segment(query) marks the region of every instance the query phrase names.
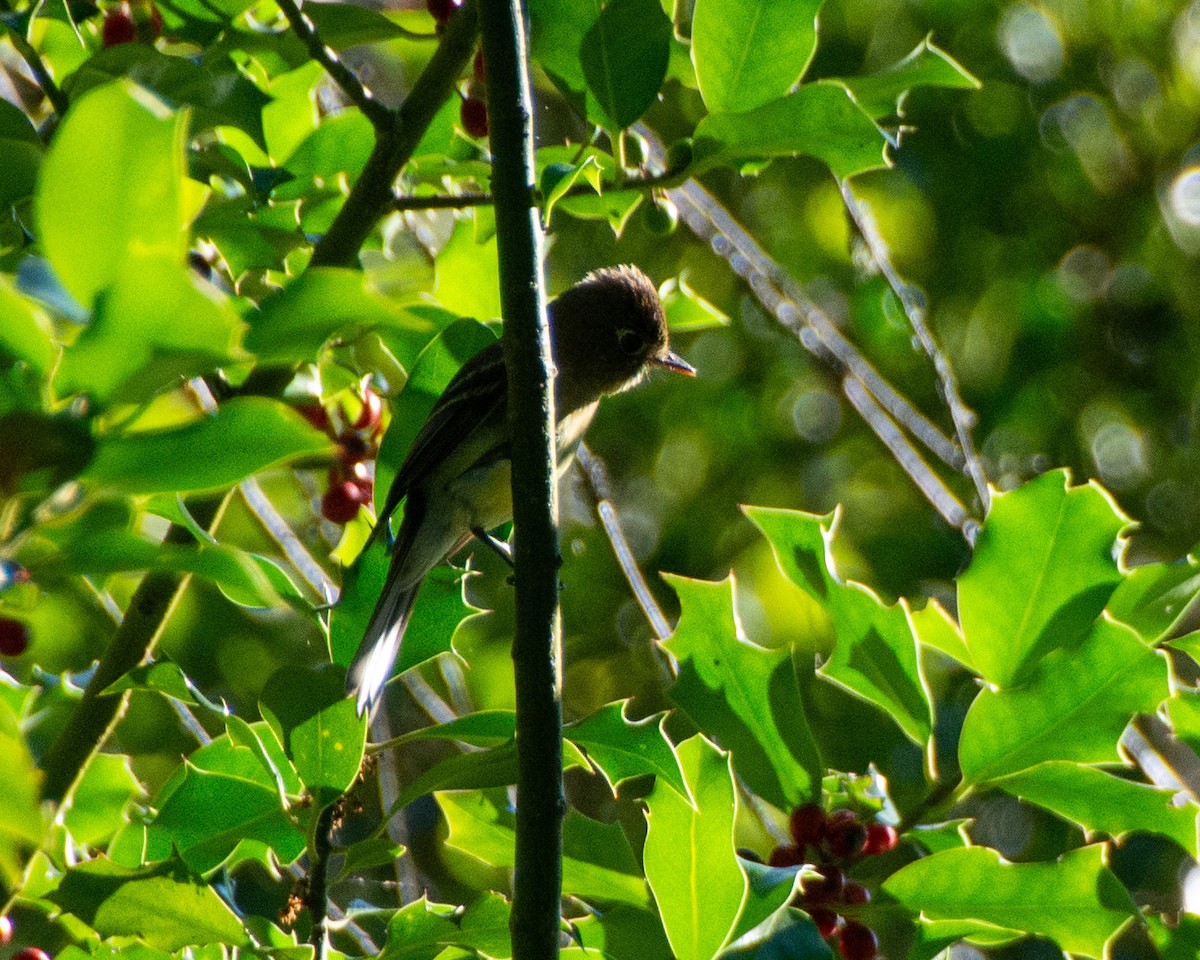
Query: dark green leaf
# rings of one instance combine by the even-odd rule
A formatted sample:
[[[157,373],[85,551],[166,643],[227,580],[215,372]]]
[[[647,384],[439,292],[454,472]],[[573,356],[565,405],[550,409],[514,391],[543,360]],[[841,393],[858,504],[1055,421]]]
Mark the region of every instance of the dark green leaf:
[[[1058,650],[1043,659],[1026,685],[1005,690],[983,689],[972,705],[963,724],[959,749],[960,764],[965,782],[979,783],[1023,770],[1048,760],[1069,760],[1078,763],[1119,763],[1117,744],[1122,732],[1135,712],[1154,712],[1169,693],[1166,661],[1154,651],[1146,647],[1130,629],[1102,617],[1082,644],[1074,650]]]
[[[515,736],[515,712],[507,710],[487,710],[469,714],[444,723],[421,728],[401,736],[394,742],[405,743],[415,740],[436,739],[452,740],[474,746],[486,747],[499,746],[512,740]]]
[[[759,159],[803,155],[813,157],[825,163],[835,175],[842,178],[886,166],[883,150],[887,140],[871,118],[857,105],[844,87],[831,81],[802,85],[797,91],[753,110],[741,113],[715,113],[702,118],[693,136],[695,172],[744,159]]]
[[[1172,635],[1188,613],[1192,610],[1200,593],[1200,563],[1190,556],[1177,563],[1149,563],[1134,568],[1123,576],[1108,601],[1106,609],[1117,620],[1128,625],[1140,634],[1146,643],[1155,644]]]
[[[170,951],[216,943],[250,947],[250,941],[240,921],[212,888],[192,876],[176,861],[130,871],[102,858],[69,869],[56,890],[45,897],[93,928],[104,937],[137,937],[152,948]]]
[[[335,50],[342,50],[348,47],[407,36],[405,30],[376,10],[352,4],[342,3],[309,4],[304,12],[313,22],[320,34],[322,41]]]
[[[983,85],[948,54],[939,48],[927,37],[904,59],[884,70],[865,76],[841,78],[841,82],[849,88],[863,109],[876,118],[901,113],[904,99],[909,90],[918,87],[935,87],[965,89],[978,89]]]
[[[659,781],[647,801],[647,833],[643,855],[644,869],[674,954],[681,958],[714,958],[730,941],[748,892],[748,881],[736,855],[734,845],[734,822],[738,811],[730,759],[698,734],[678,746],[677,753],[694,805],[678,790]]]
[[[277,401],[258,397],[240,397],[224,403],[217,413],[177,429],[104,438],[82,480],[95,488],[130,494],[224,489],[266,468],[301,456],[332,455],[330,440],[288,406]]]
[[[41,142],[29,118],[18,108],[6,100],[0,100],[0,207],[6,207],[28,196],[33,192],[43,153]]]
[[[824,768],[806,719],[793,664],[787,650],[771,650],[755,645],[742,635],[734,615],[734,580],[714,584],[670,575],[667,579],[680,596],[682,611],[678,626],[664,647],[679,660],[679,674],[670,696],[700,728],[732,753],[735,770],[758,795],[782,808],[794,807],[818,795]]]
[[[811,60],[816,44],[816,17],[823,0],[697,0],[692,22],[692,54],[700,90],[709,112],[742,112],[759,107],[788,93],[799,80]]]
[[[665,78],[669,59],[672,28],[659,0],[610,0],[584,35],[582,50],[582,70],[591,96],[588,101],[588,119],[611,132],[622,130],[637,121],[654,101]]]
[[[546,222],[550,221],[555,204],[582,178],[593,187],[597,194],[601,193],[600,167],[594,157],[589,156],[577,164],[555,163],[548,166],[543,170],[539,181],[542,198],[543,217]]]
[[[1117,535],[1130,523],[1104,491],[1093,483],[1071,488],[1065,471],[1052,471],[1011,492],[996,494],[968,569],[958,579],[958,614],[972,663],[989,683],[1004,687],[1026,681],[1041,658],[1054,649],[1065,649],[1081,641],[1121,579],[1113,551]]]
[[[889,877],[882,890],[928,922],[971,921],[1044,936],[1055,941],[1065,951],[1098,959],[1105,956],[1105,943],[1137,913],[1128,894],[1104,863],[1104,847],[1095,845],[1068,852],[1056,863],[1006,863],[991,849],[976,847],[945,851],[908,865]]]

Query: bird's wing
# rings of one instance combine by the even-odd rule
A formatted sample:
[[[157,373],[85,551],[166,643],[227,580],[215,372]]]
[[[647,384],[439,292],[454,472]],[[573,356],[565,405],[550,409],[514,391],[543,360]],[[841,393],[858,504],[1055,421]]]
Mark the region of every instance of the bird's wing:
[[[379,524],[386,523],[399,503],[411,490],[420,486],[439,465],[444,464],[476,428],[505,419],[507,403],[507,376],[501,340],[490,344],[464,364],[452,379],[435,404],[413,442],[393,482],[384,507],[379,516]]]

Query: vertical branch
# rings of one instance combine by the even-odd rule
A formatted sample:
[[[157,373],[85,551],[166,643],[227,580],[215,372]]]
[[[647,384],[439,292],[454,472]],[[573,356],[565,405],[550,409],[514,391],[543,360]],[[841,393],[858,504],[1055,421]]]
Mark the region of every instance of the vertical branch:
[[[542,227],[535,204],[532,117],[523,17],[518,0],[482,0],[480,13],[485,57],[488,67],[490,127],[505,350],[509,376],[509,421],[512,432],[512,490],[514,507],[516,632],[513,649],[516,683],[518,766],[515,874],[511,930],[514,960],[554,960],[559,950],[563,796],[560,648],[558,609],[558,548],[554,401],[551,386],[552,360],[541,264]]]

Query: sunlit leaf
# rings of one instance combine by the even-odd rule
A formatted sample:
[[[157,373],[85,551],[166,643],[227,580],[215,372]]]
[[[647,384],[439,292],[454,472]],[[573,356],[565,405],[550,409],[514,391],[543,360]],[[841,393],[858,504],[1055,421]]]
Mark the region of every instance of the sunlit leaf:
[[[692,56],[701,93],[709,113],[749,111],[787,94],[799,80],[811,60],[816,44],[816,17],[823,0],[697,0],[692,21]]]
[[[918,87],[936,87],[960,89],[979,89],[983,84],[943,50],[926,37],[908,56],[884,70],[869,75],[840,78],[867,112],[877,118],[902,112],[903,101],[909,90]]]
[[[1093,483],[1070,488],[1066,471],[1052,471],[1011,492],[996,494],[968,569],[958,578],[958,614],[972,663],[990,683],[1003,687],[1027,680],[1041,658],[1052,650],[1070,648],[1082,639],[1121,579],[1113,551],[1116,538],[1129,522],[1106,493]]]
[[[681,743],[676,750],[695,806],[676,789],[659,782],[647,801],[648,830],[643,855],[646,877],[654,896],[673,951],[680,960],[710,960],[729,942],[746,896],[748,882],[734,850],[733,833],[737,804],[730,760],[700,735]]]
[[[628,719],[625,712],[630,701],[626,700],[609,704],[582,720],[570,725],[563,733],[566,738],[586,751],[589,759],[599,767],[614,788],[635,775],[654,774],[690,802],[678,757],[663,728],[666,714],[658,714],[636,722]]]

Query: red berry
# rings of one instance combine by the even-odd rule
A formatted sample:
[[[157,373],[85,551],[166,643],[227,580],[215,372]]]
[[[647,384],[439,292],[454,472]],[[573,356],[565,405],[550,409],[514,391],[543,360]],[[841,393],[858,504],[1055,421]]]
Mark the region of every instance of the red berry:
[[[325,407],[319,402],[314,401],[298,404],[295,409],[315,428],[327,432],[330,428],[330,419]]]
[[[864,856],[876,855],[892,851],[897,845],[900,838],[894,826],[877,823],[872,823],[867,826],[865,843],[862,850]]]
[[[849,905],[864,905],[870,902],[870,891],[862,884],[855,882],[847,882],[843,888],[842,897],[842,903]]]
[[[350,522],[357,516],[360,505],[364,500],[362,488],[352,480],[346,480],[332,486],[323,496],[321,504],[322,515],[332,523],[343,524]]]
[[[11,919],[7,916],[0,916],[0,946],[5,946],[12,942],[13,935],[13,924]]]
[[[463,128],[470,137],[482,138],[487,136],[489,130],[487,108],[484,102],[474,97],[467,97],[462,101],[460,116]]]
[[[476,53],[473,62],[473,73],[476,79],[481,83],[486,83],[486,70],[483,51],[481,46]]]
[[[768,859],[768,864],[773,867],[783,867],[798,866],[804,863],[804,848],[792,845],[781,845],[773,849]]]
[[[37,947],[25,947],[18,951],[13,955],[12,960],[51,960],[49,954]]]
[[[803,892],[806,901],[813,904],[835,902],[840,899],[845,883],[845,878],[841,869],[832,865],[824,865],[817,868],[820,876],[805,878],[803,882]]]
[[[102,27],[102,44],[104,48],[109,48],[117,45],[134,42],[137,38],[137,27],[129,3],[122,3],[118,8],[110,10],[105,14]]]
[[[878,940],[874,932],[869,927],[852,920],[846,922],[840,931],[837,939],[839,951],[845,960],[873,960],[878,952]]]
[[[7,657],[16,657],[22,655],[28,649],[29,643],[28,627],[23,623],[9,618],[0,618],[0,656]]]
[[[824,908],[817,907],[808,911],[813,922],[822,938],[829,939],[837,933],[839,917],[834,911]]]
[[[797,844],[816,845],[821,841],[825,833],[826,821],[825,813],[822,807],[816,803],[809,803],[794,809],[789,819],[789,828],[791,835]]]
[[[866,828],[858,820],[856,815],[851,810],[839,810],[830,815],[826,828],[826,840],[832,855],[839,858],[855,857],[862,852],[867,836]]]
[[[352,425],[353,429],[358,430],[375,432],[381,422],[382,410],[382,401],[378,394],[369,389],[364,391],[362,399],[362,407],[357,418]]]
[[[463,0],[426,0],[427,10],[434,19],[439,27],[443,26],[448,20],[452,14],[462,6]]]

